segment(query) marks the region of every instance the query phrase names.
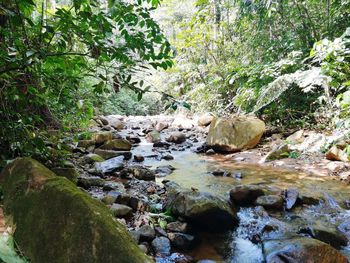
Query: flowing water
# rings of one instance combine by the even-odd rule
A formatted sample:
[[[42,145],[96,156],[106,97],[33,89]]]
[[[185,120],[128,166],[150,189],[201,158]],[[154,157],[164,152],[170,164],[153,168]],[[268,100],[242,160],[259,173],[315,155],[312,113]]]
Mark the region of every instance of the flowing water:
[[[133,152],[147,157],[144,164],[153,168],[164,165],[171,165],[177,169],[165,179],[178,183],[182,187],[189,188],[193,187],[228,199],[230,190],[234,185],[251,184],[258,184],[274,193],[289,188],[297,188],[300,195],[311,197],[322,200],[321,204],[293,209],[293,211],[277,212],[267,214],[256,208],[243,208],[239,210],[240,225],[233,232],[221,234],[201,234],[201,244],[189,253],[197,259],[211,259],[220,262],[245,263],[256,262],[263,262],[262,246],[251,242],[251,237],[260,232],[265,225],[279,226],[274,230],[269,232],[264,238],[278,238],[292,233],[297,233],[300,227],[309,225],[313,226],[318,225],[327,228],[335,228],[343,221],[350,218],[350,210],[347,210],[346,204],[350,199],[350,187],[347,185],[328,177],[311,176],[303,173],[257,165],[246,165],[235,162],[222,155],[207,156],[194,153],[190,148],[179,151],[170,151],[175,160],[168,161],[153,159],[154,154],[152,144],[143,141]],[[231,173],[234,177],[215,176],[211,173],[220,169]],[[350,247],[342,247],[342,253],[350,258]],[[157,178],[160,184],[164,178]],[[199,146],[195,144],[192,148]]]

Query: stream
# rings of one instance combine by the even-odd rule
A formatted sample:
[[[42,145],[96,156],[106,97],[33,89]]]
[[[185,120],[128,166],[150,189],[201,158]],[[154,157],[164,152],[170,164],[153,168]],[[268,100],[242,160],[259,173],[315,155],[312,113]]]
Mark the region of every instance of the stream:
[[[194,187],[200,191],[208,192],[228,200],[230,191],[234,185],[248,185],[253,184],[262,186],[272,192],[290,188],[297,188],[300,195],[317,200],[321,200],[318,204],[298,207],[290,211],[277,211],[268,213],[261,211],[259,207],[241,208],[238,213],[240,224],[234,231],[221,234],[209,233],[211,234],[200,233],[200,244],[187,253],[197,259],[209,259],[218,262],[247,263],[264,261],[262,244],[251,241],[253,236],[259,234],[265,226],[271,226],[271,230],[264,233],[264,239],[276,239],[283,238],[303,232],[299,230],[311,226],[317,226],[326,229],[332,229],[336,232],[336,228],[343,222],[350,219],[350,211],[347,203],[350,199],[349,186],[327,177],[310,176],[304,173],[258,165],[240,164],[223,155],[218,154],[212,155],[198,154],[193,151],[201,145],[203,141],[189,143],[185,147],[169,150],[174,159],[169,161],[156,159],[153,145],[143,138],[138,146],[133,148],[133,154],[145,156],[144,165],[153,169],[163,165],[170,165],[176,168],[172,174],[168,175],[166,179],[174,182],[185,188]],[[350,247],[348,242],[348,246],[343,246],[339,249],[350,260]],[[215,171],[224,171],[234,176],[214,176]],[[159,185],[166,178],[162,177],[155,179]]]

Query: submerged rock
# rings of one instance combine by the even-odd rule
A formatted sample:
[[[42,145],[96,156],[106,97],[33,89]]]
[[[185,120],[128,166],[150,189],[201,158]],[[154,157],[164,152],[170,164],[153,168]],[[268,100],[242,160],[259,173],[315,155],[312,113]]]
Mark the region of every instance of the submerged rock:
[[[296,238],[288,240],[276,240],[264,242],[264,251],[266,258],[266,263],[303,263],[301,262],[310,263],[347,263],[348,261],[341,253],[327,244],[312,238]]]
[[[219,198],[208,193],[181,189],[169,189],[166,207],[170,209],[174,215],[182,217],[193,223],[195,227],[201,227],[205,230],[212,231],[222,231],[233,228],[238,222],[237,216],[228,203]]]
[[[6,214],[11,216],[16,227],[14,237],[21,250],[27,258],[36,263],[59,262],[87,262],[96,263],[101,262],[108,263],[151,262],[138,247],[128,234],[124,226],[115,220],[107,207],[76,187],[75,185],[65,178],[59,177],[35,160],[28,158],[19,158],[4,168],[0,175],[4,196],[4,206]]]
[[[120,175],[125,178],[129,177],[133,177],[140,180],[151,181],[155,180],[155,173],[149,169],[145,167],[139,166],[135,166],[131,167],[128,167],[121,171]]]
[[[221,118],[215,118],[212,122],[210,126],[209,131],[206,142],[208,146],[213,148],[218,151],[227,152],[235,152],[240,150],[253,148],[259,143],[262,136],[265,130],[265,126],[264,122],[254,117],[242,116],[241,117]]]

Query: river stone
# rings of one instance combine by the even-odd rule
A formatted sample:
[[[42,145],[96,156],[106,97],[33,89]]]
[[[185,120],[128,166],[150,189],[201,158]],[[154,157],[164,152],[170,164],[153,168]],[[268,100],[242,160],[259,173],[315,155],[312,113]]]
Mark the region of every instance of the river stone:
[[[297,201],[299,196],[299,193],[297,189],[293,188],[288,188],[290,189],[287,189],[283,192],[284,196],[285,206],[287,210],[289,210],[293,208]]]
[[[175,232],[186,233],[188,230],[188,224],[186,222],[174,221],[176,222],[171,222],[167,224],[166,229],[171,232]]]
[[[132,208],[128,206],[120,204],[118,204],[114,203],[111,207],[111,210],[114,216],[119,217],[125,217],[131,214],[132,212]]]
[[[309,238],[295,238],[288,240],[275,240],[264,242],[264,251],[266,258],[266,263],[303,263],[301,262],[310,263],[348,263],[347,259],[338,251],[332,247],[327,244],[315,239]]]
[[[78,171],[74,168],[67,168],[55,167],[57,168],[53,168],[52,170],[56,175],[65,177],[74,183],[77,183],[79,175]]]
[[[346,153],[343,149],[336,147],[338,146],[334,146],[326,153],[326,157],[328,160],[335,161],[340,161],[347,162],[349,161],[348,157]]]
[[[255,204],[259,206],[263,206],[265,209],[278,210],[282,210],[283,208],[283,198],[279,195],[263,195],[265,196],[261,196],[256,199]]]
[[[206,142],[209,147],[213,148],[218,151],[225,152],[235,152],[240,151],[244,149],[248,149],[253,148],[259,143],[262,136],[265,130],[265,123],[262,121],[254,117],[244,116],[239,117],[223,118],[215,118],[212,122],[210,126],[209,131]]]
[[[104,159],[106,160],[110,159],[114,157],[122,156],[122,155],[126,158],[124,159],[128,159],[129,156],[130,158],[132,154],[130,152],[126,151],[122,151],[106,150],[100,149],[98,148],[94,150],[94,153],[100,156]]]
[[[140,155],[134,155],[134,161],[137,162],[143,162],[145,160],[144,156]]]
[[[84,164],[92,164],[96,162],[101,162],[105,160],[104,158],[97,154],[91,153],[86,155],[81,158],[81,163]]]
[[[15,227],[14,238],[24,255],[32,262],[40,263],[55,262],[80,262],[95,263],[102,262],[107,263],[152,262],[138,247],[128,234],[124,226],[114,219],[109,209],[99,201],[92,198],[85,192],[80,190],[71,182],[63,177],[59,177],[38,162],[30,158],[18,158],[3,169],[0,175],[4,198],[4,208],[7,215],[11,217]]]
[[[85,148],[89,148],[87,147],[93,146],[95,145],[95,141],[93,140],[79,140],[77,146],[78,147]]]
[[[168,128],[169,126],[169,124],[165,122],[157,122],[155,126],[155,130],[159,132],[161,132],[163,130]]]
[[[155,232],[154,228],[149,225],[143,225],[138,231],[140,234],[140,239],[141,243],[143,241],[151,242],[155,237]]]
[[[83,177],[79,177],[78,180],[77,184],[80,188],[81,187],[85,189],[88,189],[94,186],[101,187],[104,185],[104,180],[97,176],[88,176],[90,177],[85,176]]]
[[[94,143],[97,145],[101,145],[106,142],[110,140],[112,140],[113,134],[112,136],[112,132],[108,131],[104,131],[102,132],[98,132],[93,134],[92,136],[92,140],[96,142]]]
[[[166,140],[166,141],[171,142],[176,144],[180,144],[186,141],[186,135],[184,133],[180,132],[175,132],[171,133],[169,137]]]
[[[111,173],[121,169],[124,167],[124,156],[119,156],[110,159],[103,162],[96,163],[95,166],[96,171],[104,174],[107,173]]]
[[[166,203],[166,207],[170,209],[174,215],[183,217],[196,226],[205,229],[203,230],[218,231],[224,231],[232,228],[237,225],[238,219],[235,213],[226,201],[224,201],[220,198],[208,193],[176,188],[173,188],[172,184],[167,184],[168,188],[168,194]]]
[[[101,115],[99,116],[98,117],[102,124],[106,126],[107,125],[109,125],[109,123],[108,119],[104,116]]]
[[[236,205],[241,206],[249,206],[253,205],[257,198],[264,195],[264,191],[259,186],[253,185],[238,185],[233,188],[230,192],[230,198],[232,202]]]
[[[191,235],[182,233],[168,233],[168,237],[174,247],[181,249],[186,250],[193,246],[195,239],[195,237]]]
[[[330,245],[337,249],[339,249],[342,247],[347,245],[348,241],[345,235],[334,228],[314,226],[309,226],[311,227],[306,227],[299,230],[299,233],[307,234],[311,237],[317,239]]]
[[[169,256],[171,252],[171,247],[170,240],[167,238],[162,236],[154,239],[151,244],[153,249],[156,254],[157,255],[162,257]]]
[[[265,156],[265,161],[271,161],[280,159],[288,157],[289,155],[290,150],[288,144],[282,144],[280,145],[275,145],[271,151]]]
[[[120,174],[120,175],[122,178],[133,177],[140,180],[151,181],[155,180],[155,173],[149,169],[145,167],[139,166],[132,166],[134,167],[129,167],[122,170]]]
[[[173,166],[169,165],[161,165],[163,166],[159,166],[155,169],[155,173],[157,177],[164,177],[169,175],[176,169]]]
[[[201,126],[206,126],[210,125],[214,118],[214,116],[213,115],[209,113],[206,113],[202,115],[198,118],[198,125]]]
[[[130,151],[132,147],[132,145],[128,140],[124,139],[114,139],[106,142],[100,147],[98,148],[105,150],[123,151]]]
[[[117,130],[122,130],[124,128],[124,124],[122,120],[123,118],[122,116],[116,115],[109,115],[104,117],[108,120],[110,126],[116,129]]]
[[[148,142],[153,143],[157,143],[161,141],[161,137],[159,132],[157,131],[150,131],[145,137]]]
[[[344,221],[337,227],[339,231],[346,235],[348,238],[349,240],[350,238],[350,219],[348,219]]]

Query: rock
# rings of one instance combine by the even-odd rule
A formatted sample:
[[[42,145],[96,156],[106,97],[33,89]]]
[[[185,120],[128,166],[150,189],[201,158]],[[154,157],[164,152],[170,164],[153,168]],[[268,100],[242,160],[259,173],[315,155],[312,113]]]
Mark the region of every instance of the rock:
[[[265,130],[265,126],[264,122],[254,117],[244,116],[239,117],[223,118],[215,118],[212,122],[210,126],[209,131],[206,142],[208,146],[216,150],[224,152],[236,152],[244,149],[248,149],[253,148],[259,143],[262,136]]]
[[[155,126],[155,130],[159,132],[161,132],[163,130],[168,128],[169,126],[169,124],[164,122],[157,122]]]
[[[254,185],[238,185],[233,188],[230,192],[230,198],[232,202],[236,205],[241,206],[249,206],[253,205],[257,198],[264,195],[264,192],[261,187]]]
[[[142,141],[141,140],[139,137],[130,135],[131,136],[127,136],[126,138],[130,143],[134,144],[138,144]]]
[[[100,147],[98,148],[100,149],[107,150],[124,151],[130,151],[132,147],[132,145],[128,140],[122,139],[115,139],[108,141]]]
[[[77,184],[80,188],[81,187],[85,189],[88,189],[94,186],[102,187],[104,184],[104,180],[97,176],[91,176],[89,177],[79,177],[78,180]]]
[[[290,149],[289,151],[289,146],[286,144],[283,144],[279,145],[275,145],[271,151],[264,157],[265,161],[269,161],[278,160],[283,158],[287,158],[289,155]]]
[[[348,263],[347,259],[338,251],[327,244],[312,238],[295,238],[288,240],[275,240],[264,242],[264,252],[266,256],[266,263],[295,263],[299,262],[312,263]]]
[[[180,132],[175,132],[171,133],[169,137],[166,139],[169,143],[170,142],[177,144],[180,144],[186,141],[186,135],[184,133]]]
[[[210,125],[214,118],[214,116],[213,115],[209,113],[206,113],[202,115],[198,118],[198,125],[201,126],[206,126]]]
[[[107,118],[103,116],[100,116],[98,117],[102,124],[106,126],[109,125],[109,122]]]
[[[171,125],[172,127],[180,129],[192,129],[195,125],[196,124],[195,121],[192,120],[187,118],[186,116],[182,116],[180,115],[175,117]]]
[[[95,145],[95,141],[93,140],[79,140],[77,146],[78,147],[85,148],[89,148],[87,147],[93,146]]]
[[[172,155],[168,154],[169,155],[165,155],[160,158],[166,160],[167,160],[167,161],[175,159],[174,158]]]
[[[115,263],[117,258],[119,263],[140,262],[152,262],[138,247],[128,234],[124,226],[115,220],[107,207],[99,201],[92,198],[86,193],[77,188],[73,183],[63,177],[59,177],[35,160],[28,158],[18,158],[3,169],[0,175],[4,198],[4,206],[6,214],[11,217],[13,223],[16,227],[14,237],[23,254],[32,262],[40,263],[55,262],[94,262]]]
[[[113,158],[113,157],[124,156],[124,159],[127,160],[131,159],[132,155],[133,154],[129,151],[122,151],[106,150],[100,149],[98,148],[94,150],[94,153],[100,156],[104,159],[107,160]]]
[[[140,239],[141,243],[143,241],[151,242],[155,237],[155,230],[149,225],[143,225],[138,231],[140,234]]]
[[[110,116],[105,116],[105,117],[108,121],[110,126],[111,126],[117,130],[122,130],[124,128],[124,124],[122,120],[123,118],[122,116],[114,115],[108,115]]]
[[[96,154],[91,153],[86,155],[81,158],[81,163],[84,164],[92,164],[96,162],[101,162],[105,160],[104,158],[97,154]]]
[[[233,228],[238,222],[237,216],[227,202],[226,202],[219,198],[208,193],[188,190],[175,188],[170,188],[171,184],[166,184],[168,187],[168,195],[166,205],[167,208],[171,209],[172,213],[177,216],[180,216],[186,219],[197,227],[201,227],[206,230],[219,231],[224,231]]]
[[[166,229],[171,232],[175,232],[186,233],[188,230],[188,224],[184,222],[176,221],[174,222],[172,222],[168,223]]]
[[[157,177],[164,177],[169,175],[176,169],[172,166],[170,165],[162,165],[164,166],[159,166],[155,169],[155,173]]]
[[[195,239],[195,237],[191,235],[180,233],[168,233],[168,237],[170,241],[173,246],[180,249],[187,250],[193,246]]]
[[[131,214],[132,210],[132,208],[128,206],[120,204],[118,204],[114,203],[111,207],[111,210],[114,216],[119,217],[125,217]]]
[[[120,174],[122,178],[133,177],[140,180],[151,181],[155,180],[155,173],[149,169],[141,166],[132,166],[134,167],[129,167],[122,170]]]
[[[56,167],[58,168],[53,168],[52,170],[56,175],[66,177],[66,178],[74,183],[77,183],[79,175],[78,171],[74,168],[62,168]]]
[[[300,130],[296,132],[286,138],[286,142],[290,144],[298,144],[303,142],[305,138],[304,135],[304,130]]]
[[[226,177],[231,176],[231,173],[227,171],[219,169],[220,170],[215,170],[211,173],[215,176],[221,176]]]
[[[170,146],[170,144],[166,142],[165,142],[160,141],[155,143],[154,142],[153,147],[157,148],[168,147]]]
[[[125,188],[123,184],[124,183],[112,181],[105,181],[103,187],[103,191],[109,191],[113,190],[115,191],[124,192],[125,190]]]
[[[153,143],[157,143],[161,141],[161,137],[159,132],[157,131],[152,131],[148,133],[147,134],[145,137],[148,142]]]
[[[107,194],[107,195],[103,197],[101,201],[107,205],[113,205],[116,201],[119,195],[120,197],[121,193],[119,192],[112,192],[111,194]]]
[[[314,226],[310,227],[306,227],[299,230],[299,233],[306,234],[307,234],[311,237],[319,240],[332,246],[337,249],[341,249],[341,247],[346,246],[348,242],[346,237],[345,235],[334,228]]]
[[[292,209],[296,203],[298,199],[299,195],[299,193],[297,189],[293,188],[288,188],[290,189],[286,189],[283,193],[284,194],[285,208],[288,210]]]
[[[140,244],[139,247],[145,254],[147,254],[149,249],[147,243],[142,243],[144,244]]]
[[[328,160],[335,161],[339,161],[348,162],[349,160],[347,155],[345,151],[341,149],[336,146],[332,146],[330,150],[326,153],[326,157]]]
[[[259,206],[263,206],[265,209],[278,210],[282,210],[283,208],[283,198],[279,195],[263,195],[265,196],[261,196],[256,199],[255,204]]]
[[[106,131],[103,132],[98,132],[93,134],[92,139],[92,140],[96,142],[94,143],[97,145],[101,145],[106,142],[110,140],[112,140],[113,134],[112,136],[112,132]]]
[[[347,219],[341,223],[337,228],[338,230],[348,237],[349,240],[350,238],[350,219]]]
[[[129,231],[129,233],[133,239],[134,239],[137,244],[139,243],[140,237],[140,233],[137,231]]]
[[[157,255],[162,257],[169,256],[171,252],[171,247],[170,240],[167,238],[162,236],[154,239],[151,244],[153,249],[156,254]]]
[[[140,155],[135,155],[134,158],[135,161],[138,162],[143,162],[145,160],[144,156]]]
[[[214,149],[209,149],[204,153],[207,155],[215,155],[216,153]]]
[[[111,173],[120,170],[124,168],[124,156],[119,156],[110,159],[103,162],[96,163],[95,166],[96,171],[104,174],[107,173]]]
[[[184,255],[179,253],[172,253],[170,256],[161,258],[156,258],[156,263],[194,263],[195,261],[192,257],[188,255]]]

